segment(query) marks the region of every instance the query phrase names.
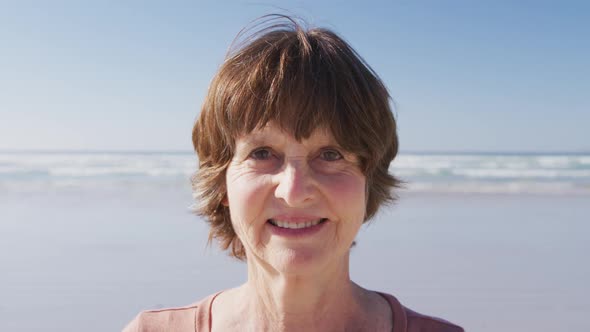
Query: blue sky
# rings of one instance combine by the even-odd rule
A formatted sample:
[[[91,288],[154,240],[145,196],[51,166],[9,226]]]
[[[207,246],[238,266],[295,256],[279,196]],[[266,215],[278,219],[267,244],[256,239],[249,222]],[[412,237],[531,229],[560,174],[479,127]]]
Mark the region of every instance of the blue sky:
[[[209,83],[236,33],[250,21],[261,15],[285,9],[304,18],[313,25],[331,28],[348,40],[385,81],[395,101],[402,151],[590,151],[590,1],[415,1],[259,1],[3,1],[0,5],[0,149],[70,150],[168,150],[191,151],[191,130]]]

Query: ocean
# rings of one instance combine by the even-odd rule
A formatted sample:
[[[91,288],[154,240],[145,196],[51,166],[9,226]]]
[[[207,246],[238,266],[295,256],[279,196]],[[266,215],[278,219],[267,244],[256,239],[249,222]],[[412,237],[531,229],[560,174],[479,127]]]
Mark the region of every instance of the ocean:
[[[391,166],[391,171],[405,181],[404,188],[396,190],[399,198],[393,205],[385,207],[361,231],[351,252],[351,278],[362,286],[394,294],[404,304],[412,309],[456,322],[469,331],[590,331],[587,315],[590,309],[590,264],[584,263],[590,248],[590,154],[446,153],[402,153]],[[189,180],[197,164],[197,158],[189,153],[155,152],[6,152],[0,152],[0,331],[118,331],[141,310],[186,305],[214,292],[239,285],[246,280],[246,265],[228,257],[215,246],[207,246],[208,223],[189,212],[193,201]]]
[[[500,193],[584,194],[590,194],[590,154],[467,153],[403,153],[398,156],[391,165],[390,171],[405,181],[405,189],[414,192]],[[43,153],[27,152],[0,152],[0,189],[17,191],[51,187],[56,188],[114,185],[120,183],[144,185],[148,183],[168,185],[186,182],[196,168],[197,160],[193,153],[149,152],[151,153],[115,152],[72,153],[64,152]]]

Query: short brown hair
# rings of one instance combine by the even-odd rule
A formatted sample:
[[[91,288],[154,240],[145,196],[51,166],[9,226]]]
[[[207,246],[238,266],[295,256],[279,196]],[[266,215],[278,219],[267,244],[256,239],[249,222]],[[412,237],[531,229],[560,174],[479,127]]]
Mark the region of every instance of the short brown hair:
[[[222,204],[226,194],[226,170],[233,157],[236,138],[272,121],[299,140],[309,137],[316,128],[327,128],[343,148],[357,155],[360,161],[360,167],[367,179],[367,201],[365,221],[371,218],[382,203],[394,201],[391,189],[400,185],[400,181],[387,171],[398,150],[396,124],[390,105],[390,97],[386,88],[377,75],[366,63],[343,39],[329,29],[317,28],[305,29],[296,19],[282,15],[267,15],[255,26],[256,30],[230,51],[211,83],[199,117],[194,126],[192,134],[193,145],[199,158],[199,167],[192,179],[196,213],[206,218],[210,225],[209,242],[216,237],[223,249],[231,248],[230,255],[245,260],[244,248],[233,229],[228,208]],[[249,30],[243,30],[237,37],[243,37]]]

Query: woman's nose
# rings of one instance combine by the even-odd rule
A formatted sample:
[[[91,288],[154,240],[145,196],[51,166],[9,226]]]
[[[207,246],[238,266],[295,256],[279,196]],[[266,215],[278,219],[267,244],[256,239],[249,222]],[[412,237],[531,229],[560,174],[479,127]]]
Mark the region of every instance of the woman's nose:
[[[275,189],[275,196],[284,201],[285,204],[291,207],[295,207],[304,205],[312,201],[317,194],[317,189],[309,167],[306,164],[306,160],[296,160],[298,161],[287,162],[283,170],[277,174],[278,179],[278,183]]]

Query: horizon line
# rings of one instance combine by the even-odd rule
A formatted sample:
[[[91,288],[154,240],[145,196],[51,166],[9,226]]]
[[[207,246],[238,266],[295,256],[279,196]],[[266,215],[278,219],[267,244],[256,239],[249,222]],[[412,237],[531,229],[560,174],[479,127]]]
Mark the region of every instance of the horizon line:
[[[402,149],[397,154],[440,155],[456,154],[467,155],[536,155],[546,154],[555,155],[567,155],[578,154],[585,155],[590,154],[590,150],[563,150],[559,151],[551,150],[487,150],[440,150]],[[0,149],[0,153],[14,153],[21,154],[29,153],[52,154],[68,153],[83,154],[98,154],[102,153],[117,154],[196,154],[194,150],[185,150],[171,149],[167,150],[157,149],[152,150],[136,149],[123,149],[119,150],[99,149]]]

